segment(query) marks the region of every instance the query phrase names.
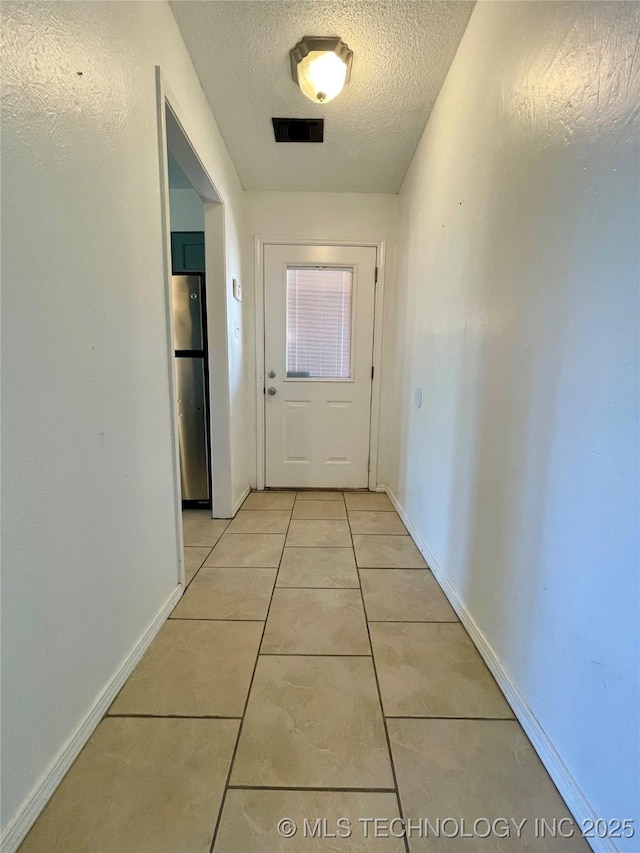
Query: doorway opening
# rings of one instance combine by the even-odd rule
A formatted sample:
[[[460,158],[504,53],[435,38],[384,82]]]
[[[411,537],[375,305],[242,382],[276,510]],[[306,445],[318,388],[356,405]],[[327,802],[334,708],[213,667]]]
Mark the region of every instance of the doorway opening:
[[[199,509],[204,517],[227,518],[232,517],[230,469],[229,377],[224,228],[224,203],[190,138],[184,117],[159,68],[157,72],[157,92],[166,309],[174,455],[174,480],[180,583],[185,584],[182,510]]]

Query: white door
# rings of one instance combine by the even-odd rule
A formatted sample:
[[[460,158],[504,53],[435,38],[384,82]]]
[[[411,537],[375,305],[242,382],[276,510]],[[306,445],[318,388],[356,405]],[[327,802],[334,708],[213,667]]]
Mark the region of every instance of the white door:
[[[265,359],[266,487],[366,488],[368,484],[376,251],[373,247],[265,245],[264,251],[265,323]]]

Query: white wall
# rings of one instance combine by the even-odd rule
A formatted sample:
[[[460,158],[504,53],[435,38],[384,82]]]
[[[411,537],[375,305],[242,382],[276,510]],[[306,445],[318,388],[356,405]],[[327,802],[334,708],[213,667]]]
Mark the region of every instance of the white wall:
[[[204,231],[204,208],[203,203],[195,189],[184,188],[186,189],[170,189],[170,219],[172,231]]]
[[[159,63],[187,121],[185,127],[225,203],[227,288],[233,276],[246,277],[241,242],[245,227],[242,189],[167,3],[34,3],[3,3],[2,244],[3,315],[2,532],[2,827],[19,816],[33,789],[177,585],[177,553],[172,477],[172,456],[156,106],[155,65]],[[247,392],[253,370],[241,348],[243,329],[253,329],[250,298],[229,308],[241,334],[230,345],[234,435],[246,430],[254,402]],[[233,457],[233,484],[237,494],[246,486],[255,466],[252,444]]]
[[[393,270],[398,196],[386,194],[330,193],[310,192],[246,192],[248,228],[252,236],[278,239],[311,240],[372,241],[387,239],[388,243],[390,277]]]
[[[387,424],[381,473],[595,811],[603,818],[638,817],[638,325],[640,56],[637,51],[640,5],[619,3],[478,2],[401,191],[396,300],[389,297],[383,379]],[[417,386],[424,391],[424,405],[417,411],[412,400]],[[637,851],[637,838],[624,848]]]

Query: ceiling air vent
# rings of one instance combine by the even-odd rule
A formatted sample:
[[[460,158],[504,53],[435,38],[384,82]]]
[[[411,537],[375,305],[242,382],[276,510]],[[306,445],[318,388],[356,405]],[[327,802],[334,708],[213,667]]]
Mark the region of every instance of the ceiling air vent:
[[[323,143],[324,119],[271,118],[272,120],[276,142],[307,143]]]

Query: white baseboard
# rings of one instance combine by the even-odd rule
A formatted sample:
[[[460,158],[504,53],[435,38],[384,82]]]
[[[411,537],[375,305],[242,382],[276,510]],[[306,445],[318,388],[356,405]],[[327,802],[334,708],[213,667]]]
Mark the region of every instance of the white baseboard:
[[[19,846],[93,732],[105,714],[126,680],[165,621],[182,594],[183,588],[179,585],[172,593],[96,699],[92,707],[75,732],[65,744],[42,775],[4,831],[0,840],[0,853],[13,853]]]
[[[489,643],[481,630],[460,599],[446,574],[391,489],[383,487],[443,591],[505,696],[514,713],[574,818],[580,827],[585,821],[596,821],[598,817],[569,770],[566,766],[517,687],[505,670],[495,651]],[[618,849],[611,838],[587,838],[594,853],[618,853]]]
[[[247,485],[241,495],[235,503],[233,509],[233,518],[235,516],[251,491],[251,486]]]

